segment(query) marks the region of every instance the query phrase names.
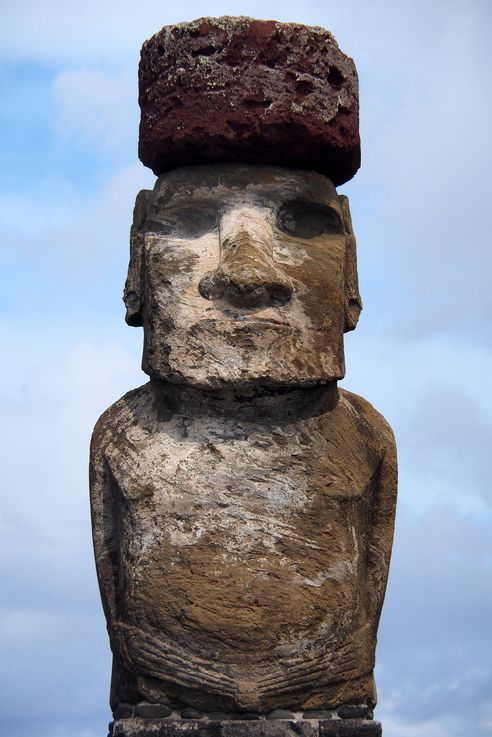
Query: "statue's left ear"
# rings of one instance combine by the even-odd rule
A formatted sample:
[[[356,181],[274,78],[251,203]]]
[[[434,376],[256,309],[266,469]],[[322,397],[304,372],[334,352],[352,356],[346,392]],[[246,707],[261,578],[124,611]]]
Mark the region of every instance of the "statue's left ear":
[[[130,237],[130,259],[124,293],[124,301],[126,308],[125,322],[131,326],[142,326],[142,295],[141,291],[142,259],[146,217],[153,191],[143,190],[138,193],[135,204]]]
[[[362,309],[362,303],[358,287],[356,248],[356,240],[353,231],[348,198],[344,195],[339,195],[339,200],[341,205],[346,239],[345,264],[345,322],[344,331],[346,332],[355,329]]]

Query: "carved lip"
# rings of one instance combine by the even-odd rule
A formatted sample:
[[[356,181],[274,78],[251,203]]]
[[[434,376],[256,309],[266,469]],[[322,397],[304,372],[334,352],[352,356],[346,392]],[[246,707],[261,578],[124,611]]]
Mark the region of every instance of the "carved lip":
[[[248,325],[256,324],[265,325],[270,325],[286,327],[291,327],[286,321],[268,317],[261,317],[255,314],[243,314],[235,312],[231,310],[225,310],[223,313],[227,320],[227,322],[231,322]]]

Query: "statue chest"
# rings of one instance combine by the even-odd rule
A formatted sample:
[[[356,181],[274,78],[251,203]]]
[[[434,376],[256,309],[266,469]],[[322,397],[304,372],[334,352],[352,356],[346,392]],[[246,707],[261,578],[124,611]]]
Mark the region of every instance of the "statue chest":
[[[114,507],[118,521],[122,583],[134,617],[169,631],[194,630],[203,638],[206,632],[237,650],[238,636],[248,650],[272,645],[259,635],[275,632],[275,643],[282,632],[327,625],[326,616],[333,622],[357,594],[357,581],[363,576],[365,533],[370,508],[374,471],[364,454],[348,463],[342,438],[330,438],[317,420],[281,427],[249,427],[236,424],[196,420],[191,423],[181,418],[152,433],[136,426],[108,457]]]

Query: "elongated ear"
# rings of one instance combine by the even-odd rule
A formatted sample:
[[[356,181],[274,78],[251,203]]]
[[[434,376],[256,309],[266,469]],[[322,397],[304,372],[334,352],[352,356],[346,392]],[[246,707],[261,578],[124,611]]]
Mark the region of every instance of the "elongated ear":
[[[345,271],[345,321],[344,332],[352,331],[356,327],[362,307],[362,303],[358,286],[356,247],[356,240],[353,232],[348,197],[339,194],[339,198],[342,210],[346,240]]]
[[[124,290],[124,301],[126,308],[125,322],[131,326],[142,326],[141,303],[142,298],[141,289],[142,258],[146,219],[152,194],[152,190],[141,190],[136,198],[130,235],[130,258],[127,277]]]

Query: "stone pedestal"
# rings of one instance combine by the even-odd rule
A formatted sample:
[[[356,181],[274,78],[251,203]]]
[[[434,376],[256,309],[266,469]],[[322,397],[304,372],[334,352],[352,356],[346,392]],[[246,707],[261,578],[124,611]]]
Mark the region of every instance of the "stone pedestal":
[[[266,719],[214,721],[208,720],[188,720],[127,718],[118,720],[111,724],[108,737],[382,737],[382,728],[379,722],[363,719],[338,719],[322,720],[286,719],[270,720]]]

